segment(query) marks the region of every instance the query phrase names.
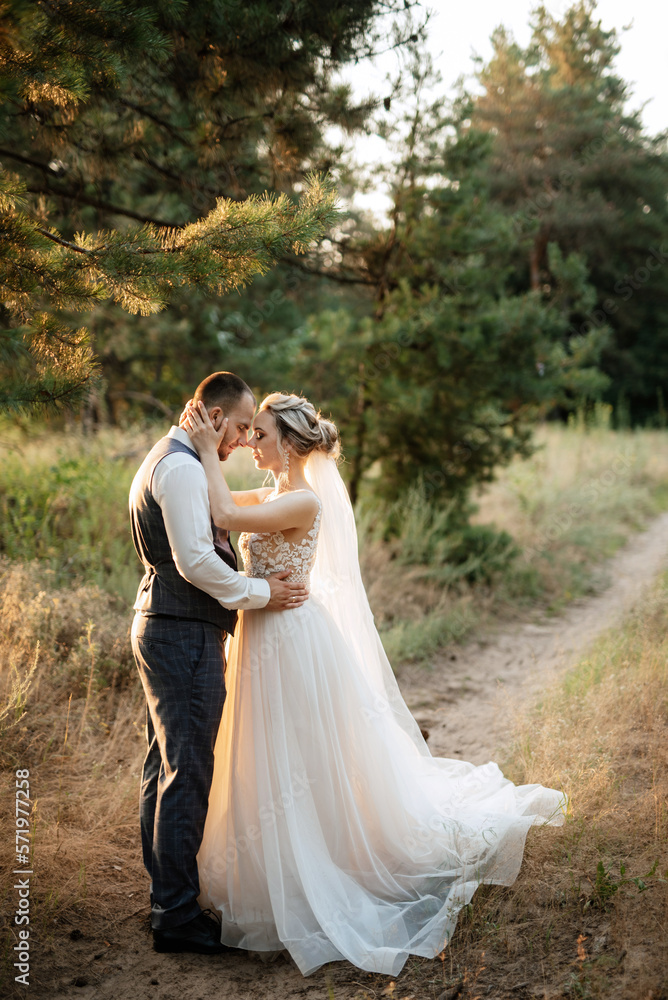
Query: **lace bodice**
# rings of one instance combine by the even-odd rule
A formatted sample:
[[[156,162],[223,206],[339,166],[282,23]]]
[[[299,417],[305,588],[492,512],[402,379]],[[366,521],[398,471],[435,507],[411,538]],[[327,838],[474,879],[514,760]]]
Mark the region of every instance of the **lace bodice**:
[[[322,506],[318,497],[318,509],[311,528],[302,540],[296,542],[286,541],[282,531],[251,533],[244,532],[239,537],[239,547],[247,576],[264,578],[272,574],[285,571],[292,571],[291,581],[307,581],[315,561]],[[276,495],[271,493],[263,502],[270,502]]]

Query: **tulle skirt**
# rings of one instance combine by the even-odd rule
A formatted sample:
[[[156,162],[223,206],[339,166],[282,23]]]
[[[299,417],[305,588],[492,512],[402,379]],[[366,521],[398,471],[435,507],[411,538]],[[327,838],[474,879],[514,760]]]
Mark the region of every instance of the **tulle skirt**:
[[[492,762],[479,767],[463,761],[432,757],[398,690],[380,696],[358,667],[349,645],[318,598],[312,597],[300,610],[243,612],[236,637],[232,640],[226,677],[228,693],[215,751],[215,767],[204,834],[198,857],[201,892],[199,903],[220,912],[223,943],[256,952],[288,949],[304,976],[333,960],[345,959],[365,970],[397,976],[409,954],[433,957],[443,950],[455,928],[458,911],[469,902],[480,883],[512,884],[519,872],[528,828],[534,823],[562,824],[565,804],[563,793],[537,785],[514,786]]]

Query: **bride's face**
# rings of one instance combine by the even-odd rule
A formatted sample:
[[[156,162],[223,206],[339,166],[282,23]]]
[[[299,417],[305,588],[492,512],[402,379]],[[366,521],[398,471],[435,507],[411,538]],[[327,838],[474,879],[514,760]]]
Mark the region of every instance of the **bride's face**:
[[[283,460],[278,447],[278,437],[275,419],[269,410],[261,410],[256,416],[253,422],[253,434],[247,444],[252,450],[257,469],[273,471],[277,476],[281,472],[283,465]]]

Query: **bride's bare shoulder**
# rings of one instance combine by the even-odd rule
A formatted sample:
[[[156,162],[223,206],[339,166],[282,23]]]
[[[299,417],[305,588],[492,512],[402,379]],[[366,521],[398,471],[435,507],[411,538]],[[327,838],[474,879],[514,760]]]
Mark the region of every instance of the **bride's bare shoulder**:
[[[314,509],[320,507],[320,499],[314,491],[310,489],[302,489],[293,491],[294,494],[300,494],[304,496],[306,502],[308,502]]]

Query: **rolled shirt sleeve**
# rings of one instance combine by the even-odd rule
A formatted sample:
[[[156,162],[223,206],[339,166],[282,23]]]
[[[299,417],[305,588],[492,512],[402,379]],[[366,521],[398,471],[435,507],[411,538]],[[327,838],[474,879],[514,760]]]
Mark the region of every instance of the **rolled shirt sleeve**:
[[[181,452],[170,454],[160,462],[155,470],[152,489],[154,498],[161,508],[168,538],[175,564],[179,573],[189,582],[214,598],[224,607],[233,610],[244,610],[264,607],[270,599],[270,584],[266,579],[249,578],[235,571],[218,556],[213,546],[210,509],[206,476],[200,462]]]

